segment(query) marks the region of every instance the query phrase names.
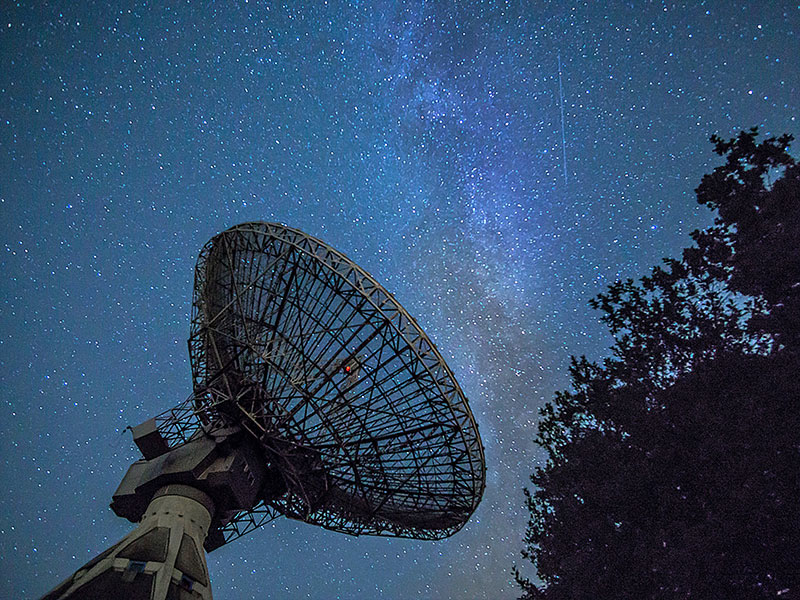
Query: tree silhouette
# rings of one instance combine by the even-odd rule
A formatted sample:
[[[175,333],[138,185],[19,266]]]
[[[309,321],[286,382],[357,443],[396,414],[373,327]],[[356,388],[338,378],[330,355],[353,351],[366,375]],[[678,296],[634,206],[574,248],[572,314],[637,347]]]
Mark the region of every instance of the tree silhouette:
[[[800,244],[800,167],[788,152],[791,136],[759,140],[754,128],[727,141],[712,136],[715,151],[727,161],[704,178],[696,191],[698,202],[716,211],[714,225],[691,235],[695,243],[679,260],[669,259],[639,281],[618,281],[591,302],[616,339],[609,358],[600,363],[573,357],[570,369],[573,389],[559,393],[542,410],[537,442],[547,453],[547,462],[530,476],[535,488],[525,491],[530,517],[522,555],[535,565],[540,582],[532,582],[513,569],[525,599],[800,598]]]

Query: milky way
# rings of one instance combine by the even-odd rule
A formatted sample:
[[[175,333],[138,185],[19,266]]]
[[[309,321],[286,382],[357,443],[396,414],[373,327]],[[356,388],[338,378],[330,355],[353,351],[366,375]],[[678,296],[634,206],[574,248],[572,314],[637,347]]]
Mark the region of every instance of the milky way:
[[[641,276],[663,256],[676,256],[691,231],[710,222],[692,194],[702,175],[716,164],[707,137],[759,125],[764,134],[798,133],[800,11],[789,3],[580,3],[552,2],[412,3],[351,1],[267,6],[257,2],[191,3],[4,3],[0,13],[0,226],[2,230],[0,340],[0,465],[0,597],[36,597],[125,534],[131,528],[107,508],[112,494],[136,452],[125,429],[181,401],[191,392],[187,347],[194,260],[212,234],[249,219],[281,222],[321,238],[356,261],[387,287],[435,340],[470,400],[486,447],[488,474],[485,498],[466,528],[445,542],[347,537],[283,518],[208,555],[215,598],[467,598],[501,600],[517,597],[510,570],[520,559],[526,516],[522,489],[540,457],[533,444],[538,409],[566,384],[569,354],[602,357],[610,341],[586,302],[616,278]]]

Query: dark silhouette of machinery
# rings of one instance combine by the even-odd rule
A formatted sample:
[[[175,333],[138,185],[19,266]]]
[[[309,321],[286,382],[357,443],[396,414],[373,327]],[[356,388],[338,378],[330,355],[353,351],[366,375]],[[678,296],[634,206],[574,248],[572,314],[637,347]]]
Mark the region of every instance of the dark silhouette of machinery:
[[[244,223],[218,234],[202,249],[197,263],[189,345],[194,392],[185,402],[133,428],[134,440],[144,458],[131,465],[110,503],[115,513],[140,525],[45,596],[43,600],[119,598],[210,599],[212,593],[204,554],[282,515],[345,533],[436,539],[447,537],[462,527],[478,505],[485,485],[485,463],[477,426],[462,391],[436,348],[408,313],[372,277],[340,253],[315,238],[277,223]]]

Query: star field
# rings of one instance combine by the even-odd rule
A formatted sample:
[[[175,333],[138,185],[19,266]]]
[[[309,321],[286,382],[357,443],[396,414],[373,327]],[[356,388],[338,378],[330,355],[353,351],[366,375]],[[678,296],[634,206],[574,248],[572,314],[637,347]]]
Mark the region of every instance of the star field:
[[[268,598],[509,599],[517,596],[510,569],[515,562],[531,577],[519,554],[527,516],[522,489],[540,457],[533,446],[538,409],[566,384],[569,354],[601,357],[610,340],[586,302],[618,277],[639,277],[663,256],[674,256],[710,218],[695,206],[693,189],[716,162],[707,138],[759,125],[764,135],[798,134],[800,8],[788,2],[599,3],[537,2],[351,2],[259,3],[253,2],[4,3],[0,10],[0,418],[0,482],[0,597],[38,597],[132,528],[108,510],[111,495],[137,452],[126,429],[182,401],[191,391],[187,346],[194,262],[203,243],[223,229],[248,220],[279,221],[324,240],[353,259],[391,291],[436,343],[471,402],[486,449],[488,476],[484,500],[464,530],[441,542],[347,537],[283,518],[208,555],[213,593],[218,600]],[[560,55],[563,94],[563,132],[558,66]]]

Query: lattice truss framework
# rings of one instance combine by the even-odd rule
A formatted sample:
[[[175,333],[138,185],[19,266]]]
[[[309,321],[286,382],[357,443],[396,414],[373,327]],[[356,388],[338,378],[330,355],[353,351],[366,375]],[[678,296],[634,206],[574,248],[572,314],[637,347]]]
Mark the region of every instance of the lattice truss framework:
[[[413,319],[370,275],[328,245],[295,229],[272,223],[245,223],[217,235],[202,250],[197,263],[190,344],[194,397],[156,419],[160,430],[171,446],[185,442],[198,428],[233,419],[259,439],[271,468],[279,470],[289,490],[277,499],[235,516],[223,530],[228,541],[281,514],[345,533],[439,539],[460,529],[478,505],[485,485],[485,462],[477,426],[462,391],[438,351]]]

